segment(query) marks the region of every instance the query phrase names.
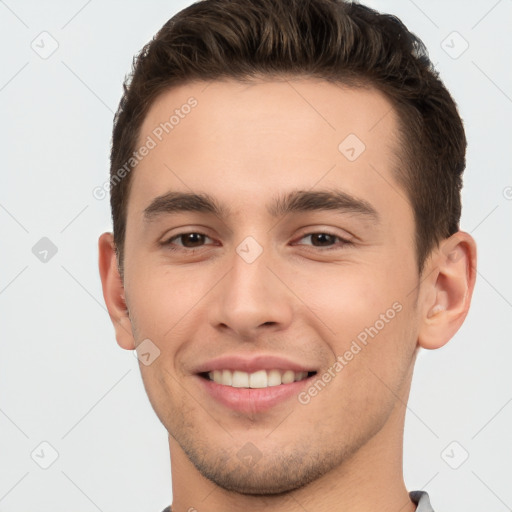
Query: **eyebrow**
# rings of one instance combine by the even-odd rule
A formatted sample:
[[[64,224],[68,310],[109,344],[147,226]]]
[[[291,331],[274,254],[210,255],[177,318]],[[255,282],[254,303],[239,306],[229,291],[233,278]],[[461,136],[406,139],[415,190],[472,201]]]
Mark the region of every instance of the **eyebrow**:
[[[274,218],[292,213],[298,213],[310,211],[336,211],[343,214],[356,214],[370,218],[376,222],[380,219],[378,212],[370,203],[363,199],[355,197],[345,192],[338,190],[320,190],[314,191],[296,190],[275,197],[267,206],[267,212]],[[226,206],[221,204],[208,194],[202,193],[169,192],[155,198],[143,212],[145,221],[150,222],[164,215],[174,214],[182,212],[196,212],[213,214],[221,219],[231,217],[231,210]]]

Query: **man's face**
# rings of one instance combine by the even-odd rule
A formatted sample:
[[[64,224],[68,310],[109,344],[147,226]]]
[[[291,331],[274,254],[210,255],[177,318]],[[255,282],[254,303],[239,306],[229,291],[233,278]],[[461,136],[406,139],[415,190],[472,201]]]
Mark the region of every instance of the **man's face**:
[[[139,136],[140,146],[151,137],[157,144],[133,171],[125,245],[125,294],[136,344],[148,338],[161,353],[150,365],[141,365],[142,378],[153,407],[172,437],[175,450],[183,450],[202,474],[224,488],[247,493],[276,493],[298,488],[353,457],[371,438],[384,433],[407,397],[418,333],[417,272],[412,208],[395,179],[397,118],[388,101],[377,91],[341,87],[323,81],[305,80],[244,84],[235,81],[191,84],[174,89],[161,96],[148,113]],[[160,197],[170,193],[207,194],[223,212],[184,210]],[[286,196],[296,193],[338,193],[343,201],[331,209],[300,198],[287,207]],[[194,96],[197,106],[181,110],[180,120],[168,134],[157,129]],[[216,382],[210,381],[207,373],[214,370]]]

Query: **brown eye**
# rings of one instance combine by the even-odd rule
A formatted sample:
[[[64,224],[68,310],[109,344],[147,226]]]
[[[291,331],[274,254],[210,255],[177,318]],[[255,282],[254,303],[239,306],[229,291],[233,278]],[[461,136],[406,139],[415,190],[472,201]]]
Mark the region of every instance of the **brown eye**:
[[[200,248],[205,244],[205,240],[210,238],[208,236],[202,233],[196,232],[187,232],[178,234],[167,240],[163,245],[168,246],[172,250],[182,250]]]
[[[317,247],[319,248],[324,247],[328,250],[330,249],[343,248],[343,246],[352,244],[351,242],[337,235],[331,233],[325,232],[317,232],[304,235],[300,240],[310,238],[312,244],[303,244],[306,245],[310,245],[313,247]]]
[[[204,235],[200,233],[189,233],[185,234],[179,235],[179,239],[181,240],[183,246],[188,248],[192,247],[192,248],[202,244],[203,242],[204,244],[205,235]]]
[[[313,243],[313,245],[320,246],[330,245],[335,242],[336,237],[327,233],[315,233],[310,235]]]

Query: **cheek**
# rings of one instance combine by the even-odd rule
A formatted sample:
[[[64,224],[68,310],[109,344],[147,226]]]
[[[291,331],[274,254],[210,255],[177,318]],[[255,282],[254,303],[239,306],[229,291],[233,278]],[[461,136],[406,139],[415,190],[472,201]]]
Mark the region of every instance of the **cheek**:
[[[355,336],[369,326],[374,324],[397,300],[396,287],[389,286],[384,278],[385,272],[380,272],[381,276],[372,276],[370,268],[358,268],[352,265],[348,265],[344,267],[338,266],[331,269],[319,267],[318,272],[314,273],[315,277],[313,282],[310,272],[307,276],[298,272],[294,279],[294,289],[305,305],[306,309],[310,311],[309,316],[314,313],[317,319],[325,324],[325,329],[330,333],[331,337],[338,338],[342,341]],[[394,311],[390,311],[389,316],[393,316]]]
[[[176,270],[169,269],[156,271],[150,264],[146,264],[147,271],[142,271],[131,276],[129,292],[130,304],[135,312],[140,336],[153,338],[162,342],[178,338],[181,326],[186,324],[187,316],[198,306],[208,290],[208,286],[201,284],[201,280],[195,277],[192,272],[187,272],[182,269]]]
[[[338,382],[337,386],[348,386],[358,382],[357,390],[351,390],[350,393],[361,393],[358,398],[372,400],[372,396],[381,396],[387,393],[386,386],[396,390],[400,385],[409,367],[416,344],[414,294],[402,291],[410,289],[399,276],[393,276],[381,270],[378,275],[373,275],[369,272],[351,272],[348,268],[343,272],[338,271],[317,280],[317,286],[301,286],[306,305],[305,314],[331,350],[331,364],[338,360],[339,364],[330,372],[343,377],[334,380]]]
[[[183,425],[187,418],[195,417],[199,411],[200,407],[195,400],[191,399],[189,394],[184,392],[185,386],[177,384],[177,380],[170,367],[165,353],[161,353],[161,355],[149,366],[140,365],[141,374],[146,393],[154,411],[160,420],[171,432],[175,432],[184,427],[190,428],[192,425]]]

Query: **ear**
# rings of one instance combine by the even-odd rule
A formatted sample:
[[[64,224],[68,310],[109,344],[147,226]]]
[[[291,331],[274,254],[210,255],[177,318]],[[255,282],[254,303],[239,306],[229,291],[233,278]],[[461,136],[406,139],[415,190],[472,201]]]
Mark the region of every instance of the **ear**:
[[[418,339],[419,346],[428,349],[434,349],[442,347],[451,339],[461,326],[468,312],[475,283],[476,275],[476,244],[473,238],[467,233],[460,231],[441,242],[439,248],[434,251],[424,272],[425,277],[422,284],[421,324]]]
[[[106,232],[101,235],[98,242],[99,256],[99,269],[102,285],[104,299],[112,322],[114,326],[117,342],[123,349],[132,350],[135,348],[135,344],[132,332],[132,328],[128,310],[126,303],[124,286],[119,272],[114,242],[112,233]]]

